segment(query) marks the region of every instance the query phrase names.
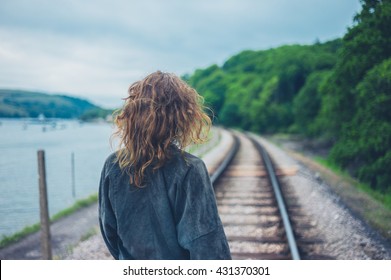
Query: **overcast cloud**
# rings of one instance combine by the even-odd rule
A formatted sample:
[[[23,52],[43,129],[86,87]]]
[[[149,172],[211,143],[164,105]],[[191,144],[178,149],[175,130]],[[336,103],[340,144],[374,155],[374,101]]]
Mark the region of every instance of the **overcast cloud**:
[[[128,0],[0,0],[0,88],[8,88],[36,90],[52,93],[65,93],[84,98],[104,107],[113,107],[121,104],[121,98],[125,97],[129,84],[156,70],[162,70],[182,75],[215,63],[220,65],[229,57],[245,49],[260,50],[292,43],[311,44],[316,40],[325,41],[341,37],[351,25],[354,14],[360,10],[359,0],[196,0],[148,0],[138,1]]]

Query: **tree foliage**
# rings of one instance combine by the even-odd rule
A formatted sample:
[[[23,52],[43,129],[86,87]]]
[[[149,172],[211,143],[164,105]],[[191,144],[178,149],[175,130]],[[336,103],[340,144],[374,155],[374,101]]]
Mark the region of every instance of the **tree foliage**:
[[[333,160],[352,170],[355,175],[364,181],[366,181],[376,188],[383,190],[391,189],[391,174],[390,170],[391,158],[391,71],[391,58],[386,60],[369,71],[361,82],[356,87],[357,95],[356,100],[357,110],[352,120],[344,124],[341,137],[332,150],[330,155]]]
[[[329,134],[334,134],[336,143],[331,152],[330,158],[342,166],[347,168],[360,179],[369,183],[374,188],[384,190],[391,190],[391,174],[388,167],[391,162],[391,115],[390,111],[391,97],[391,0],[364,0],[362,4],[362,10],[355,18],[355,26],[349,29],[343,40],[343,45],[341,49],[341,53],[328,87],[324,93],[325,101],[323,112],[319,118],[328,119],[331,126],[325,126]]]
[[[343,43],[337,63],[332,75],[328,82],[329,86],[325,88],[323,94],[326,101],[320,117],[325,119],[323,129],[328,130],[329,134],[334,136],[336,141],[344,127],[345,123],[350,121],[354,116],[358,108],[356,103],[357,91],[357,86],[369,70],[391,56],[391,0],[366,0],[362,1],[362,11],[354,17],[354,26],[349,29],[343,39]]]
[[[323,44],[319,44],[311,46],[291,45],[264,51],[244,51],[228,59],[221,68],[215,64],[203,70],[199,69],[188,78],[188,82],[198,90],[204,97],[207,103],[214,111],[216,115],[216,123],[228,126],[235,126],[262,132],[271,132],[284,131],[294,124],[295,117],[293,112],[292,103],[297,94],[306,83],[308,76],[315,72],[329,70],[333,67],[336,61],[336,52],[340,44],[340,39]]]
[[[391,191],[391,173],[389,169],[391,162],[391,6],[391,0],[361,0],[362,9],[354,18],[353,25],[347,31],[343,38],[324,43],[317,42],[313,45],[292,45],[261,51],[246,50],[228,59],[221,67],[214,65],[206,69],[199,69],[187,79],[205,98],[216,114],[215,122],[227,126],[232,126],[263,133],[288,132],[300,133],[306,136],[331,140],[333,147],[330,154],[330,159],[376,189]]]

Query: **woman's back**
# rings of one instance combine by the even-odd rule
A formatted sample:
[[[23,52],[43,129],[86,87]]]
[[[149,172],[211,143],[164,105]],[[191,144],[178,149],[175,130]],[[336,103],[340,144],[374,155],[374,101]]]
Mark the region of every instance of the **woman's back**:
[[[107,159],[102,175],[101,188],[101,203],[105,204],[105,213],[100,213],[104,219],[101,224],[107,224],[102,229],[103,235],[114,257],[118,259],[230,259],[229,249],[218,214],[213,191],[207,171],[203,162],[199,159],[189,154],[177,151],[171,160],[161,168],[154,172],[147,172],[148,181],[145,187],[141,188],[129,186],[129,179],[126,173],[122,172],[115,160],[114,154]]]

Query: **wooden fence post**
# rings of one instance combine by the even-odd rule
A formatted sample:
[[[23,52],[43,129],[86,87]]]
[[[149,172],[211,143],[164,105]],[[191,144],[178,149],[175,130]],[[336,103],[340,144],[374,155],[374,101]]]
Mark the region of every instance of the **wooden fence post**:
[[[41,234],[41,244],[42,258],[48,260],[52,259],[51,245],[50,226],[49,213],[48,209],[47,188],[46,179],[45,156],[45,152],[42,150],[38,150],[37,154],[38,158],[38,163],[39,185],[40,212]]]

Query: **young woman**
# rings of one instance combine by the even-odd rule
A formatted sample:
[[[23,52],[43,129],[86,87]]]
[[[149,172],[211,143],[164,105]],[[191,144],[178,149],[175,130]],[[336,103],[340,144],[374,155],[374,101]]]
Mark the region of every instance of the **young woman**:
[[[192,143],[200,143],[206,140],[211,121],[203,110],[202,99],[197,92],[175,75],[158,71],[131,85],[123,107],[115,118],[117,129],[116,134],[120,140],[120,149],[107,158],[102,171],[99,193],[99,220],[103,238],[109,250],[115,259],[231,259],[230,251],[217,209],[214,193],[206,167],[202,160],[183,151],[183,148]]]

